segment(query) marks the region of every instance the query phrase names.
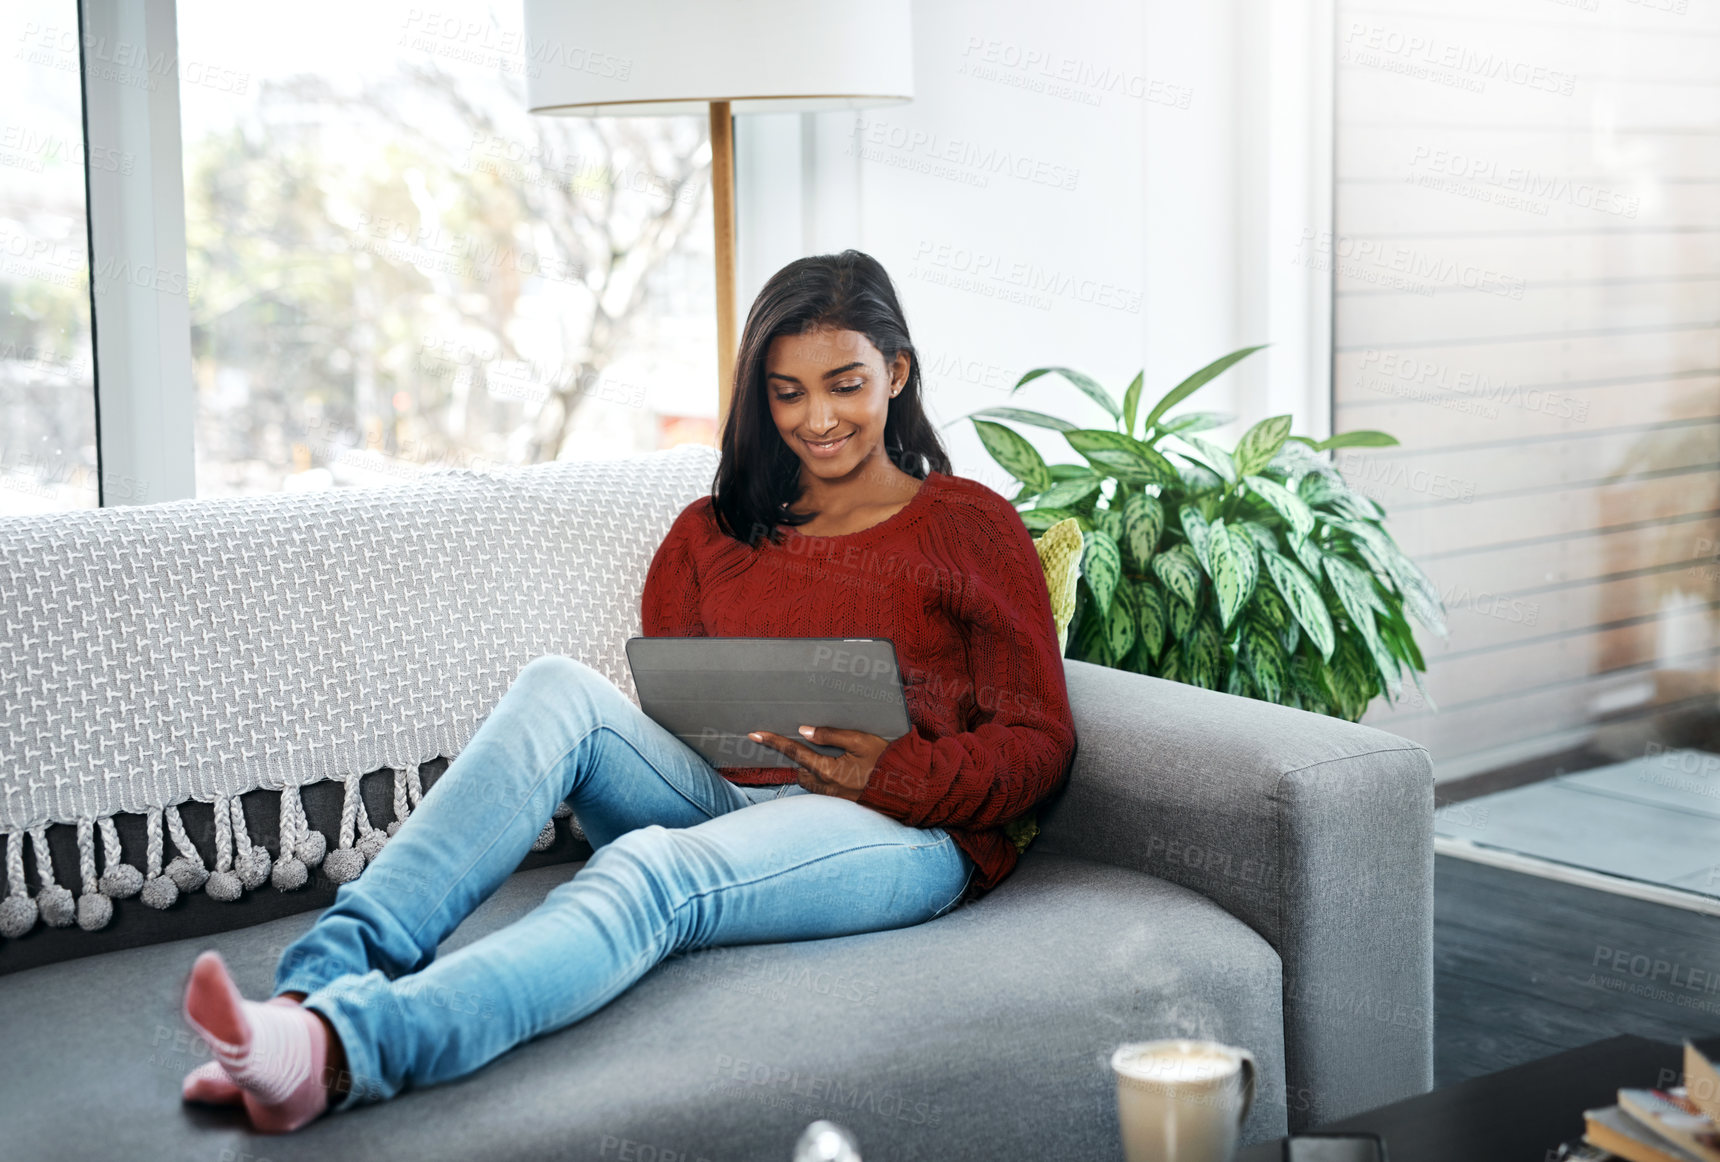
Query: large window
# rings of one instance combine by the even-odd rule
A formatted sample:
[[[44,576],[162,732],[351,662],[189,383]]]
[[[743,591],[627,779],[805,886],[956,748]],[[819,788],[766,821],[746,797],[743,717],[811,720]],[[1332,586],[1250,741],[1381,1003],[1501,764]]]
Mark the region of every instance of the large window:
[[[557,49],[526,40],[519,4],[461,0],[434,6],[316,0],[274,7],[177,0],[177,52],[147,53],[79,28],[76,0],[28,0],[0,13],[10,59],[0,74],[0,239],[4,332],[0,334],[0,512],[95,505],[96,434],[83,164],[183,175],[185,256],[158,255],[157,266],[182,270],[193,381],[145,356],[102,376],[102,399],[145,374],[162,378],[155,399],[184,400],[194,426],[196,493],[204,496],[396,482],[438,467],[488,468],[566,458],[616,457],[714,436],[716,365],[708,129],[704,117],[572,118],[527,113],[524,83]],[[141,124],[134,111],[177,91],[179,138],[83,142],[79,65],[124,86],[121,127]],[[104,230],[95,231],[94,269],[127,256],[103,254]],[[94,331],[106,335],[99,293]]]
[[[5,66],[0,68],[0,515],[92,507],[98,504],[95,397],[93,388],[84,175],[84,165],[135,166],[137,159],[99,142],[86,151],[82,130],[76,0],[11,0],[0,8],[0,44],[4,44]]]
[[[481,467],[634,453],[684,439],[708,439],[715,410],[714,312],[706,125],[701,118],[587,119],[533,116],[525,111],[524,77],[543,63],[522,35],[519,7],[460,2],[433,6],[316,2],[266,8],[204,0],[179,0],[180,58],[205,64],[206,83],[181,80],[187,237],[197,409],[198,492],[204,495],[387,481],[440,465]]]
[[[1451,641],[1430,651],[1429,691],[1438,706],[1379,707],[1372,722],[1430,745],[1444,778],[1507,770],[1520,779],[1636,758],[1662,745],[1718,750],[1720,534],[1720,11],[1684,0],[1428,4],[1399,0],[1338,4],[1336,232],[1317,243],[1336,270],[1336,428],[1383,428],[1401,437],[1404,447],[1346,458],[1353,482],[1385,504],[1406,547],[1437,580],[1450,614]]]

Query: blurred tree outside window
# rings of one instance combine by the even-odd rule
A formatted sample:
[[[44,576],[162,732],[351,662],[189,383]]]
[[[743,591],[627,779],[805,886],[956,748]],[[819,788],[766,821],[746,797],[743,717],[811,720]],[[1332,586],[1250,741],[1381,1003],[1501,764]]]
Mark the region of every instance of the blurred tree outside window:
[[[714,442],[715,342],[707,124],[698,117],[581,118],[533,116],[525,110],[525,76],[559,58],[561,46],[526,43],[518,4],[448,3],[437,8],[312,2],[271,8],[179,0],[180,92],[200,496],[399,482],[436,467],[480,468],[628,455],[681,442]]]

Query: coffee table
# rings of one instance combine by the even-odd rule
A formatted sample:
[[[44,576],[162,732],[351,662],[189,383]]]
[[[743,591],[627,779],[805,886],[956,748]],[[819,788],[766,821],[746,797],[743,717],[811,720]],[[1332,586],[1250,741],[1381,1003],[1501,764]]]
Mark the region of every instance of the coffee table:
[[[1542,1162],[1563,1142],[1581,1138],[1584,1110],[1614,1104],[1620,1087],[1646,1088],[1667,1084],[1660,1071],[1682,1072],[1682,1046],[1626,1034],[1459,1083],[1317,1127],[1320,1132],[1372,1131],[1385,1140],[1389,1162]],[[1282,1138],[1239,1151],[1237,1162],[1280,1162]]]

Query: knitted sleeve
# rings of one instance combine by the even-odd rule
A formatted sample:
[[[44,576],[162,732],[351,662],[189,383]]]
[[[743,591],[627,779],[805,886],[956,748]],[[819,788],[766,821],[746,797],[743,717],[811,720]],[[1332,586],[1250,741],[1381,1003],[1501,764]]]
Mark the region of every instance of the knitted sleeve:
[[[1074,750],[1074,727],[1047,586],[1031,535],[1008,500],[988,490],[951,498],[955,530],[948,549],[961,574],[953,587],[956,613],[964,626],[974,708],[969,731],[933,740],[914,729],[889,743],[857,801],[914,826],[983,829],[1002,825],[1027,813],[1061,783]]]
[[[708,498],[699,498],[680,513],[658,548],[648,569],[641,596],[642,635],[649,637],[682,637],[709,636],[701,620],[698,583],[691,546],[702,515],[699,510]]]

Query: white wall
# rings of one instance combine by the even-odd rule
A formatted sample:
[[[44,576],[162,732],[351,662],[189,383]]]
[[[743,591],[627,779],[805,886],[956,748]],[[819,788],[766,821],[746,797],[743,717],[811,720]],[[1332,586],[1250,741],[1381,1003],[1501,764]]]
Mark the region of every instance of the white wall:
[[[1144,365],[1150,401],[1188,373],[1235,347],[1270,340],[1276,345],[1197,397],[1197,405],[1238,411],[1246,422],[1289,410],[1299,430],[1324,434],[1328,420],[1326,291],[1320,273],[1294,263],[1301,228],[1329,229],[1320,198],[1329,174],[1329,113],[1312,78],[1329,79],[1309,45],[1324,34],[1311,14],[1324,0],[1296,0],[1274,7],[1270,23],[1238,18],[1242,0],[1176,6],[1163,0],[1096,0],[1053,6],[1022,0],[922,0],[914,6],[915,101],[861,112],[744,117],[737,121],[740,299],[743,310],[769,275],[795,256],[856,246],[878,257],[896,281],[922,360],[929,410],[941,425],[979,408],[1011,403],[1110,428],[1103,411],[1059,380],[1040,380],[1009,397],[1021,373],[1038,365],[1068,365],[1091,374],[1118,396]],[[1009,488],[965,420],[944,430],[956,472]],[[1053,460],[1078,461],[1060,437],[1033,428],[1026,433]]]

